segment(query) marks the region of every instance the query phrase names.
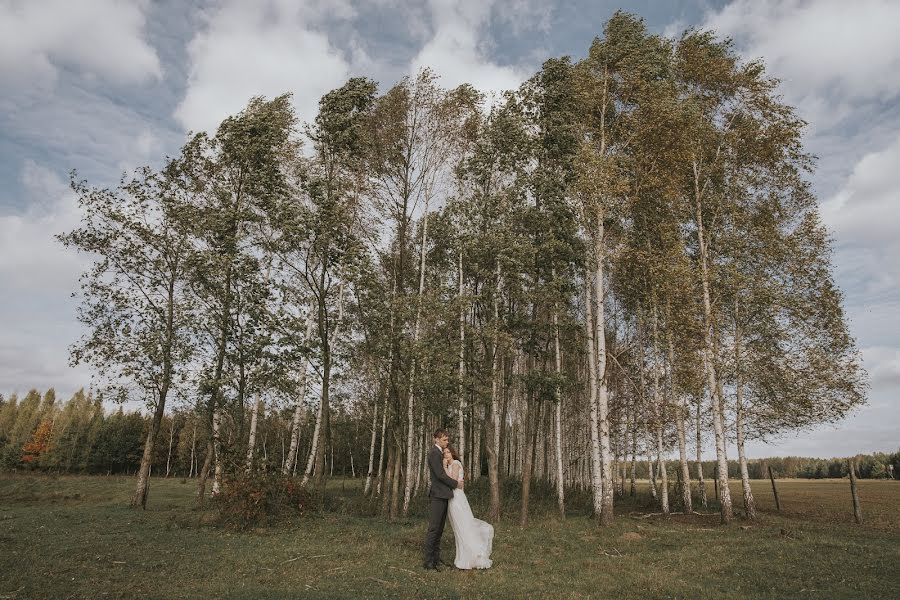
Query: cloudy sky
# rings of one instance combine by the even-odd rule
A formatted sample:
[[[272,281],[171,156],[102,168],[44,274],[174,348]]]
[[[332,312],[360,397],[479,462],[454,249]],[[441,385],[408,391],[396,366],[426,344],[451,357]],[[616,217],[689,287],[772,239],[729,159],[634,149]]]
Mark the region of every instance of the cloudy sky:
[[[781,454],[840,456],[859,451],[896,450],[900,444],[900,63],[900,3],[895,0],[775,0],[569,1],[556,6],[545,0],[229,0],[189,3],[178,0],[0,0],[0,393],[55,386],[64,397],[90,381],[90,372],[67,365],[67,345],[80,334],[71,297],[84,261],[59,249],[51,235],[75,226],[79,216],[66,184],[70,169],[98,185],[114,185],[123,171],[142,164],[159,165],[166,154],[175,154],[188,131],[210,129],[224,117],[240,109],[252,95],[291,92],[301,118],[312,119],[319,96],[356,74],[373,77],[385,88],[424,65],[434,68],[448,87],[466,81],[483,90],[514,88],[549,56],[581,57],[614,10],[621,8],[643,16],[652,31],[675,36],[688,27],[711,28],[732,38],[746,58],[764,58],[770,73],[782,80],[782,94],[810,124],[806,147],[820,158],[813,183],[835,242],[834,267],[871,381],[869,404],[839,426],[751,447],[751,456]]]

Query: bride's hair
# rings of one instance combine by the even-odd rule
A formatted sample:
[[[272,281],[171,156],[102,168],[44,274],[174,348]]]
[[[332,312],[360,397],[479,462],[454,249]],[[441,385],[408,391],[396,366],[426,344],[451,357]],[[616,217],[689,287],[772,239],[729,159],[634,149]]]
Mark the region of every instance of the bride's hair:
[[[459,458],[458,454],[454,448],[452,446],[448,445],[446,449],[446,450],[450,451],[453,460],[459,460]]]

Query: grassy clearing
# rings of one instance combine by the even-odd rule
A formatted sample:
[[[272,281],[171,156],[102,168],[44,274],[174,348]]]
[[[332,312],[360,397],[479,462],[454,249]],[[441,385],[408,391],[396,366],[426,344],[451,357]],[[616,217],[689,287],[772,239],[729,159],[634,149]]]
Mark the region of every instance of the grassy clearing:
[[[0,598],[160,598],[419,597],[439,595],[443,598],[499,597],[736,598],[759,597],[900,598],[900,527],[896,513],[900,503],[900,482],[864,481],[861,493],[866,525],[851,525],[847,482],[782,481],[780,489],[787,516],[767,514],[746,530],[740,520],[728,527],[718,527],[716,515],[635,519],[629,513],[649,510],[629,498],[616,505],[620,515],[614,527],[602,531],[578,509],[564,523],[551,516],[552,501],[536,503],[536,516],[526,530],[516,526],[514,512],[497,527],[493,570],[481,572],[425,572],[419,567],[424,520],[418,515],[391,525],[378,517],[353,516],[360,504],[357,483],[332,483],[328,512],[314,513],[281,527],[234,533],[209,525],[211,511],[191,510],[193,485],[175,480],[154,480],[147,512],[127,509],[133,478],[2,476],[0,484]],[[771,493],[758,482],[757,500],[763,511],[771,502]],[[444,557],[453,557],[452,533],[444,538]],[[473,503],[479,512],[481,493],[473,490]],[[740,505],[739,486],[734,487],[736,506]],[[421,498],[416,504],[417,513],[425,506]]]

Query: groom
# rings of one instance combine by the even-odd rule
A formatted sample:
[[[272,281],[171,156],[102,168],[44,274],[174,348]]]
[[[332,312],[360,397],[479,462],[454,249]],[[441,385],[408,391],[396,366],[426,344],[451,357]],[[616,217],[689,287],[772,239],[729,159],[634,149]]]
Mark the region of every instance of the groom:
[[[443,465],[443,451],[448,446],[449,440],[447,432],[443,429],[437,429],[433,435],[434,445],[430,450],[427,457],[431,483],[429,493],[430,503],[428,529],[424,547],[424,568],[437,570],[440,559],[440,543],[448,512],[448,500],[452,498],[454,488],[464,489],[463,481],[458,482],[446,474]]]

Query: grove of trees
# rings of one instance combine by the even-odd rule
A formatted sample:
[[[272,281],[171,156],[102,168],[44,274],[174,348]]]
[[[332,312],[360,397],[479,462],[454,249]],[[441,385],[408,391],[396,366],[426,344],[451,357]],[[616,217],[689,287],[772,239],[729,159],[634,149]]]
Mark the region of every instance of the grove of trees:
[[[104,408],[100,400],[79,389],[67,402],[58,401],[53,389],[42,394],[33,389],[21,398],[16,394],[0,397],[0,470],[64,474],[135,475],[140,467],[144,442],[153,417],[145,412]],[[206,441],[199,415],[189,407],[182,407],[165,415],[161,422],[151,464],[151,473],[156,476],[189,479],[197,477],[202,450]],[[348,412],[339,409],[332,416],[332,448],[326,466],[329,475],[343,479],[355,478],[361,487],[365,485],[367,447],[358,443],[361,438],[371,434],[368,426]],[[776,478],[843,478],[848,476],[848,458],[817,458],[788,456],[747,460],[750,479],[767,479],[770,466]],[[260,416],[258,435],[261,447],[254,466],[261,472],[281,473],[289,463],[293,410],[282,406]],[[855,460],[858,478],[867,479],[891,478],[891,465],[894,478],[900,477],[900,454],[899,450],[851,457]],[[548,489],[554,489],[555,456],[546,465],[540,453],[533,480],[545,482]],[[300,425],[298,455],[306,456],[314,424],[311,419]],[[635,463],[636,479],[647,480],[650,475],[645,461]],[[715,477],[716,461],[706,460],[701,463],[705,478]],[[729,478],[741,478],[740,461],[729,459]],[[668,477],[674,480],[676,464],[668,466]],[[549,456],[551,451],[542,447],[538,450]],[[287,472],[297,476],[293,465]],[[247,406],[245,420],[252,408]]]
[[[815,160],[803,147],[803,124],[759,61],[746,62],[712,32],[690,30],[674,40],[649,33],[640,18],[615,13],[583,59],[550,58],[533,77],[492,104],[468,84],[447,90],[429,69],[384,90],[361,76],[326,94],[312,123],[299,123],[288,96],[252,99],[242,112],[224,120],[214,134],[196,133],[160,170],[140,169],[110,190],[72,179],[83,213],[81,226],[58,236],[64,245],[95,259],[82,280],[80,318],[88,333],[72,347],[73,361],[92,365],[103,380],[104,397],[142,399],[151,411],[142,442],[133,506],[145,506],[151,468],[158,475],[161,451],[189,439],[199,501],[246,473],[268,467],[319,491],[335,470],[365,476],[365,490],[390,520],[404,514],[427,486],[424,458],[435,426],[448,428],[471,478],[488,478],[491,521],[499,520],[504,479],[521,481],[518,521],[527,523],[532,480],[541,477],[553,484],[559,514],[565,516],[567,489],[588,488],[598,524],[613,522],[616,496],[632,492],[638,472],[649,473],[661,512],[707,502],[707,479],[715,478],[722,522],[734,515],[726,479],[736,463],[747,517],[755,515],[745,443],[838,421],[865,401],[865,377],[831,272],[830,243],[808,181]],[[714,473],[702,467],[704,439],[714,441]]]

